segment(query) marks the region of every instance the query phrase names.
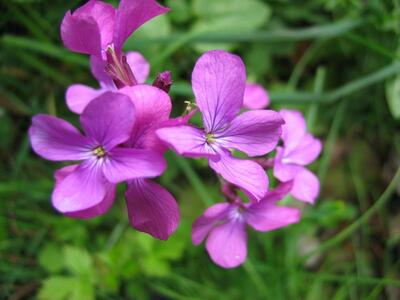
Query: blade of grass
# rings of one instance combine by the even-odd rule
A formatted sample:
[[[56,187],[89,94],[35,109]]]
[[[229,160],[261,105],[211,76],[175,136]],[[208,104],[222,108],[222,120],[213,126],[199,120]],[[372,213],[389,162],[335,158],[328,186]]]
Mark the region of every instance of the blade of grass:
[[[89,60],[83,55],[79,55],[71,52],[66,49],[61,48],[50,43],[47,43],[28,38],[11,35],[4,35],[1,39],[1,44],[12,49],[16,48],[29,51],[35,52],[51,57],[59,59],[62,61],[67,62],[81,66],[87,68],[89,67]]]
[[[363,225],[376,213],[383,207],[393,194],[396,190],[397,186],[400,182],[400,168],[398,168],[395,174],[390,183],[387,187],[383,193],[373,205],[363,214],[350,225],[330,239],[324,242],[316,249],[310,253],[304,258],[305,260],[311,256],[317,253],[324,252],[335,246],[336,246],[349,237]]]
[[[289,90],[293,90],[296,88],[301,76],[303,73],[306,67],[310,62],[316,55],[319,50],[321,50],[322,47],[327,44],[327,40],[325,39],[321,39],[323,40],[318,40],[310,46],[304,54],[300,59],[295,66],[289,79],[288,84]]]
[[[343,100],[339,105],[337,109],[329,132],[324,147],[322,156],[320,162],[318,173],[318,179],[319,177],[321,187],[323,186],[324,182],[329,166],[333,150],[336,143],[337,138],[340,127],[343,120],[344,116],[345,109],[347,105],[347,101]]]
[[[359,27],[364,23],[362,20],[354,19],[352,20],[348,19],[346,20],[342,20],[334,23],[321,25],[312,26],[307,28],[295,29],[277,29],[269,31],[239,32],[196,32],[178,33],[168,36],[168,38],[139,38],[135,40],[135,44],[141,44],[166,43],[166,44],[175,43],[179,40],[184,41],[187,43],[214,43],[255,42],[278,42],[293,42],[321,38],[331,38],[340,36],[347,32],[355,29]]]
[[[326,69],[322,67],[318,67],[314,87],[314,93],[318,95],[322,93],[325,81],[326,73]],[[319,104],[317,103],[311,103],[308,109],[307,114],[307,126],[310,131],[313,132],[313,130],[318,111]]]
[[[4,4],[6,4],[10,10],[14,17],[19,22],[34,36],[39,40],[44,41],[49,41],[49,39],[47,35],[43,33],[43,32],[39,26],[37,26],[37,22],[34,22],[31,18],[21,11],[20,6],[16,5],[14,1],[4,1]]]
[[[271,102],[288,105],[299,105],[311,103],[331,104],[339,100],[344,97],[352,94],[363,89],[378,83],[388,78],[400,73],[400,63],[394,63],[389,65],[388,65],[379,70],[352,81],[334,90],[319,94],[316,94],[312,92],[297,91],[289,92],[270,92]],[[179,85],[170,91],[174,94],[191,97],[192,93],[190,85],[179,82]]]
[[[51,67],[48,66],[50,65],[37,57],[26,52],[21,52],[17,54],[21,59],[23,61],[37,71],[47,78],[55,81],[64,86],[64,85],[68,85],[70,83],[70,79],[66,76]]]
[[[329,282],[344,283],[349,283],[363,285],[370,285],[383,284],[387,286],[400,286],[400,280],[393,278],[381,278],[361,276],[342,275],[330,274],[320,272],[316,274],[309,272],[303,272],[303,276],[307,277],[311,276],[312,277],[317,277],[322,280]]]
[[[374,41],[367,39],[364,37],[355,33],[347,32],[344,36],[349,39],[349,40],[359,44],[391,60],[398,60],[400,59],[399,55],[398,55],[383,47],[378,43]]]
[[[363,22],[360,20],[343,20],[332,24],[320,25],[302,29],[282,29],[270,31],[258,32],[246,32],[244,35],[243,32],[225,32],[221,33],[209,32],[201,32],[191,31],[184,33],[172,35],[167,38],[149,39],[136,40],[135,44],[143,44],[164,43],[171,44],[165,50],[152,60],[152,64],[158,64],[168,58],[185,45],[193,43],[211,43],[254,42],[295,42],[309,39],[322,38],[326,39],[336,37],[341,35],[360,26]]]
[[[263,279],[262,278],[256,269],[254,265],[251,260],[248,257],[246,261],[243,265],[244,268],[250,277],[251,277],[252,281],[259,292],[259,294],[266,298],[268,294],[268,290],[264,283]]]

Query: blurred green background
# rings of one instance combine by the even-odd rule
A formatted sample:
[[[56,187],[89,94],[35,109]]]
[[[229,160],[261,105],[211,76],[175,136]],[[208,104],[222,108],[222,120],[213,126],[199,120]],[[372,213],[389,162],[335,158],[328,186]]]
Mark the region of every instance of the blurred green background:
[[[178,115],[184,110],[184,101],[193,99],[188,81],[195,61],[204,50],[222,48],[238,53],[245,60],[249,80],[261,83],[270,92],[273,109],[292,108],[304,111],[311,131],[324,141],[324,150],[319,160],[311,166],[321,179],[322,191],[316,205],[305,208],[301,223],[277,231],[264,234],[250,232],[248,262],[234,270],[223,270],[211,262],[202,246],[194,248],[190,239],[191,222],[212,202],[222,201],[216,176],[203,160],[181,159],[168,151],[169,169],[160,180],[176,197],[180,204],[182,219],[179,229],[167,242],[157,241],[133,230],[128,226],[122,187],[111,211],[105,215],[91,220],[75,220],[61,216],[51,207],[50,198],[53,182],[52,173],[59,165],[42,160],[30,151],[27,130],[32,115],[41,112],[55,114],[76,123],[77,117],[66,109],[64,93],[69,84],[79,82],[97,86],[88,69],[88,57],[71,53],[64,49],[59,37],[59,25],[66,10],[78,7],[85,1],[1,0],[0,5],[1,50],[0,121],[0,293],[1,299],[80,300],[103,299],[275,299],[391,299],[400,299],[400,211],[399,198],[400,130],[400,4],[398,0],[312,0],[302,1],[280,0],[169,0],[162,3],[172,8],[171,12],[148,23],[129,39],[124,50],[139,50],[151,63],[151,80],[160,71],[167,69],[173,72],[174,85],[171,93],[175,107],[174,115]]]

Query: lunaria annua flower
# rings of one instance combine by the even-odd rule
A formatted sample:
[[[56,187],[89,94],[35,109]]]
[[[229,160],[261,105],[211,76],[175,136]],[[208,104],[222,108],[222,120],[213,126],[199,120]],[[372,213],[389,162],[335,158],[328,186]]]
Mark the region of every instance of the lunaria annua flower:
[[[100,89],[94,89],[85,85],[77,84],[70,86],[66,93],[67,106],[74,112],[81,113],[86,105],[93,99],[105,91],[114,91],[125,86],[131,86],[145,82],[149,73],[149,64],[141,54],[137,52],[122,53],[122,46],[126,39],[139,27],[149,20],[168,11],[168,9],[159,5],[153,0],[121,0],[118,8],[114,9],[112,5],[96,0],[91,0],[73,12],[68,11],[64,17],[61,26],[61,36],[65,46],[70,50],[91,55],[91,71],[100,84]],[[157,81],[153,84],[161,89],[165,86],[157,86]],[[168,74],[164,73],[163,78]]]
[[[66,215],[83,218],[92,217],[106,212],[113,202],[116,184],[128,180],[135,182],[135,187],[141,190],[141,194],[134,199],[127,197],[129,216],[136,214],[131,211],[137,210],[142,217],[137,220],[133,221],[133,226],[139,230],[147,232],[158,238],[166,239],[176,227],[179,217],[177,206],[171,195],[165,190],[156,184],[145,179],[158,176],[165,170],[166,164],[159,149],[153,141],[157,138],[148,128],[144,130],[142,126],[143,122],[147,123],[142,112],[148,108],[140,107],[140,102],[149,101],[156,99],[164,104],[164,115],[160,120],[168,118],[170,107],[169,96],[160,90],[150,86],[137,86],[135,91],[131,91],[129,96],[122,94],[107,92],[92,101],[84,110],[80,118],[80,122],[84,131],[84,135],[68,122],[49,115],[38,115],[33,118],[31,127],[29,131],[31,143],[34,151],[45,159],[57,161],[81,161],[80,164],[62,168],[55,173],[56,184],[52,197],[52,202],[55,208]],[[164,202],[168,210],[161,212],[168,215],[163,217],[168,219],[168,226],[160,220],[160,211],[152,202],[143,202],[156,195],[155,190],[159,194],[157,206],[162,206]],[[146,190],[151,190],[150,196],[146,197]],[[157,227],[154,223],[161,224],[163,228]]]
[[[287,110],[281,110],[280,113],[285,121],[282,134],[283,146],[277,147],[277,151],[274,163],[273,175],[282,182],[293,180],[293,186],[290,194],[297,199],[303,201],[313,204],[319,193],[319,180],[311,171],[304,167],[313,162],[319,155],[323,146],[320,141],[307,132],[307,128],[305,120],[301,113],[297,111]]]
[[[199,217],[194,222],[192,228],[192,240],[195,245],[199,245],[206,238],[206,249],[212,260],[218,265],[225,268],[231,268],[236,267],[244,262],[247,256],[247,238],[246,227],[249,226],[258,231],[265,232],[277,229],[298,222],[300,218],[300,212],[298,209],[277,205],[277,201],[281,200],[291,189],[292,182],[281,183],[275,190],[268,192],[258,203],[243,203],[238,196],[234,201],[216,204],[210,207]]]
[[[257,156],[266,154],[274,149],[280,137],[283,120],[277,112],[266,110],[255,110],[238,114],[243,104],[243,99],[246,82],[246,74],[245,67],[241,59],[237,56],[221,50],[208,51],[200,57],[195,66],[192,75],[192,86],[198,108],[202,114],[204,129],[199,129],[195,127],[186,125],[157,129],[158,136],[180,154],[189,157],[208,157],[210,167],[228,181],[240,187],[254,200],[259,200],[265,195],[268,189],[268,178],[262,167],[258,164],[250,160],[235,158],[228,149],[233,148],[243,152],[250,156]]]

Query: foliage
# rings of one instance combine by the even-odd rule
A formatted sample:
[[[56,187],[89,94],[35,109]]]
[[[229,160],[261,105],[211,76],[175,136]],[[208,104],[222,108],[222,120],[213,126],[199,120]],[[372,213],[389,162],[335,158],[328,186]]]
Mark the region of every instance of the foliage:
[[[311,299],[398,299],[400,295],[399,262],[399,206],[396,192],[399,182],[398,174],[400,143],[399,125],[400,81],[399,43],[400,7],[397,1],[321,0],[296,1],[282,0],[209,1],[201,0],[166,0],[172,12],[149,23],[128,40],[127,49],[138,49],[152,62],[151,79],[158,72],[169,68],[175,76],[172,92],[177,116],[184,110],[184,101],[194,98],[186,82],[200,51],[217,47],[232,50],[244,57],[250,79],[262,84],[269,90],[274,110],[286,106],[302,110],[307,116],[310,130],[325,141],[323,156],[313,167],[321,179],[322,193],[316,205],[305,209],[302,222],[285,229],[263,235],[251,233],[248,263],[236,270],[223,270],[212,264],[202,246],[194,247],[190,240],[190,223],[208,204],[220,200],[216,177],[207,177],[206,163],[200,160],[183,160],[168,152],[169,172],[160,179],[174,194],[180,203],[183,222],[177,233],[165,243],[129,229],[122,196],[107,215],[91,220],[66,219],[52,209],[49,199],[53,183],[52,174],[56,166],[40,159],[31,152],[26,133],[32,115],[39,112],[53,113],[71,120],[74,116],[64,108],[64,91],[68,84],[79,82],[95,85],[86,58],[63,49],[59,37],[58,26],[66,10],[77,7],[83,1],[42,1],[19,0],[1,2],[1,30],[0,131],[0,265],[1,297],[12,299]]]

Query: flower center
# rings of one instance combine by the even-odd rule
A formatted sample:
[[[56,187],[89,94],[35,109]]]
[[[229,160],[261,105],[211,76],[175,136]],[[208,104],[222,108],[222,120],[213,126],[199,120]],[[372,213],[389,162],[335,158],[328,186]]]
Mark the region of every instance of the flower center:
[[[206,139],[207,144],[210,144],[214,142],[215,141],[214,136],[214,134],[210,133],[206,133],[205,137]]]
[[[105,154],[107,154],[105,150],[102,146],[100,146],[96,147],[93,151],[93,154],[99,158],[101,158],[105,156],[107,155]]]

